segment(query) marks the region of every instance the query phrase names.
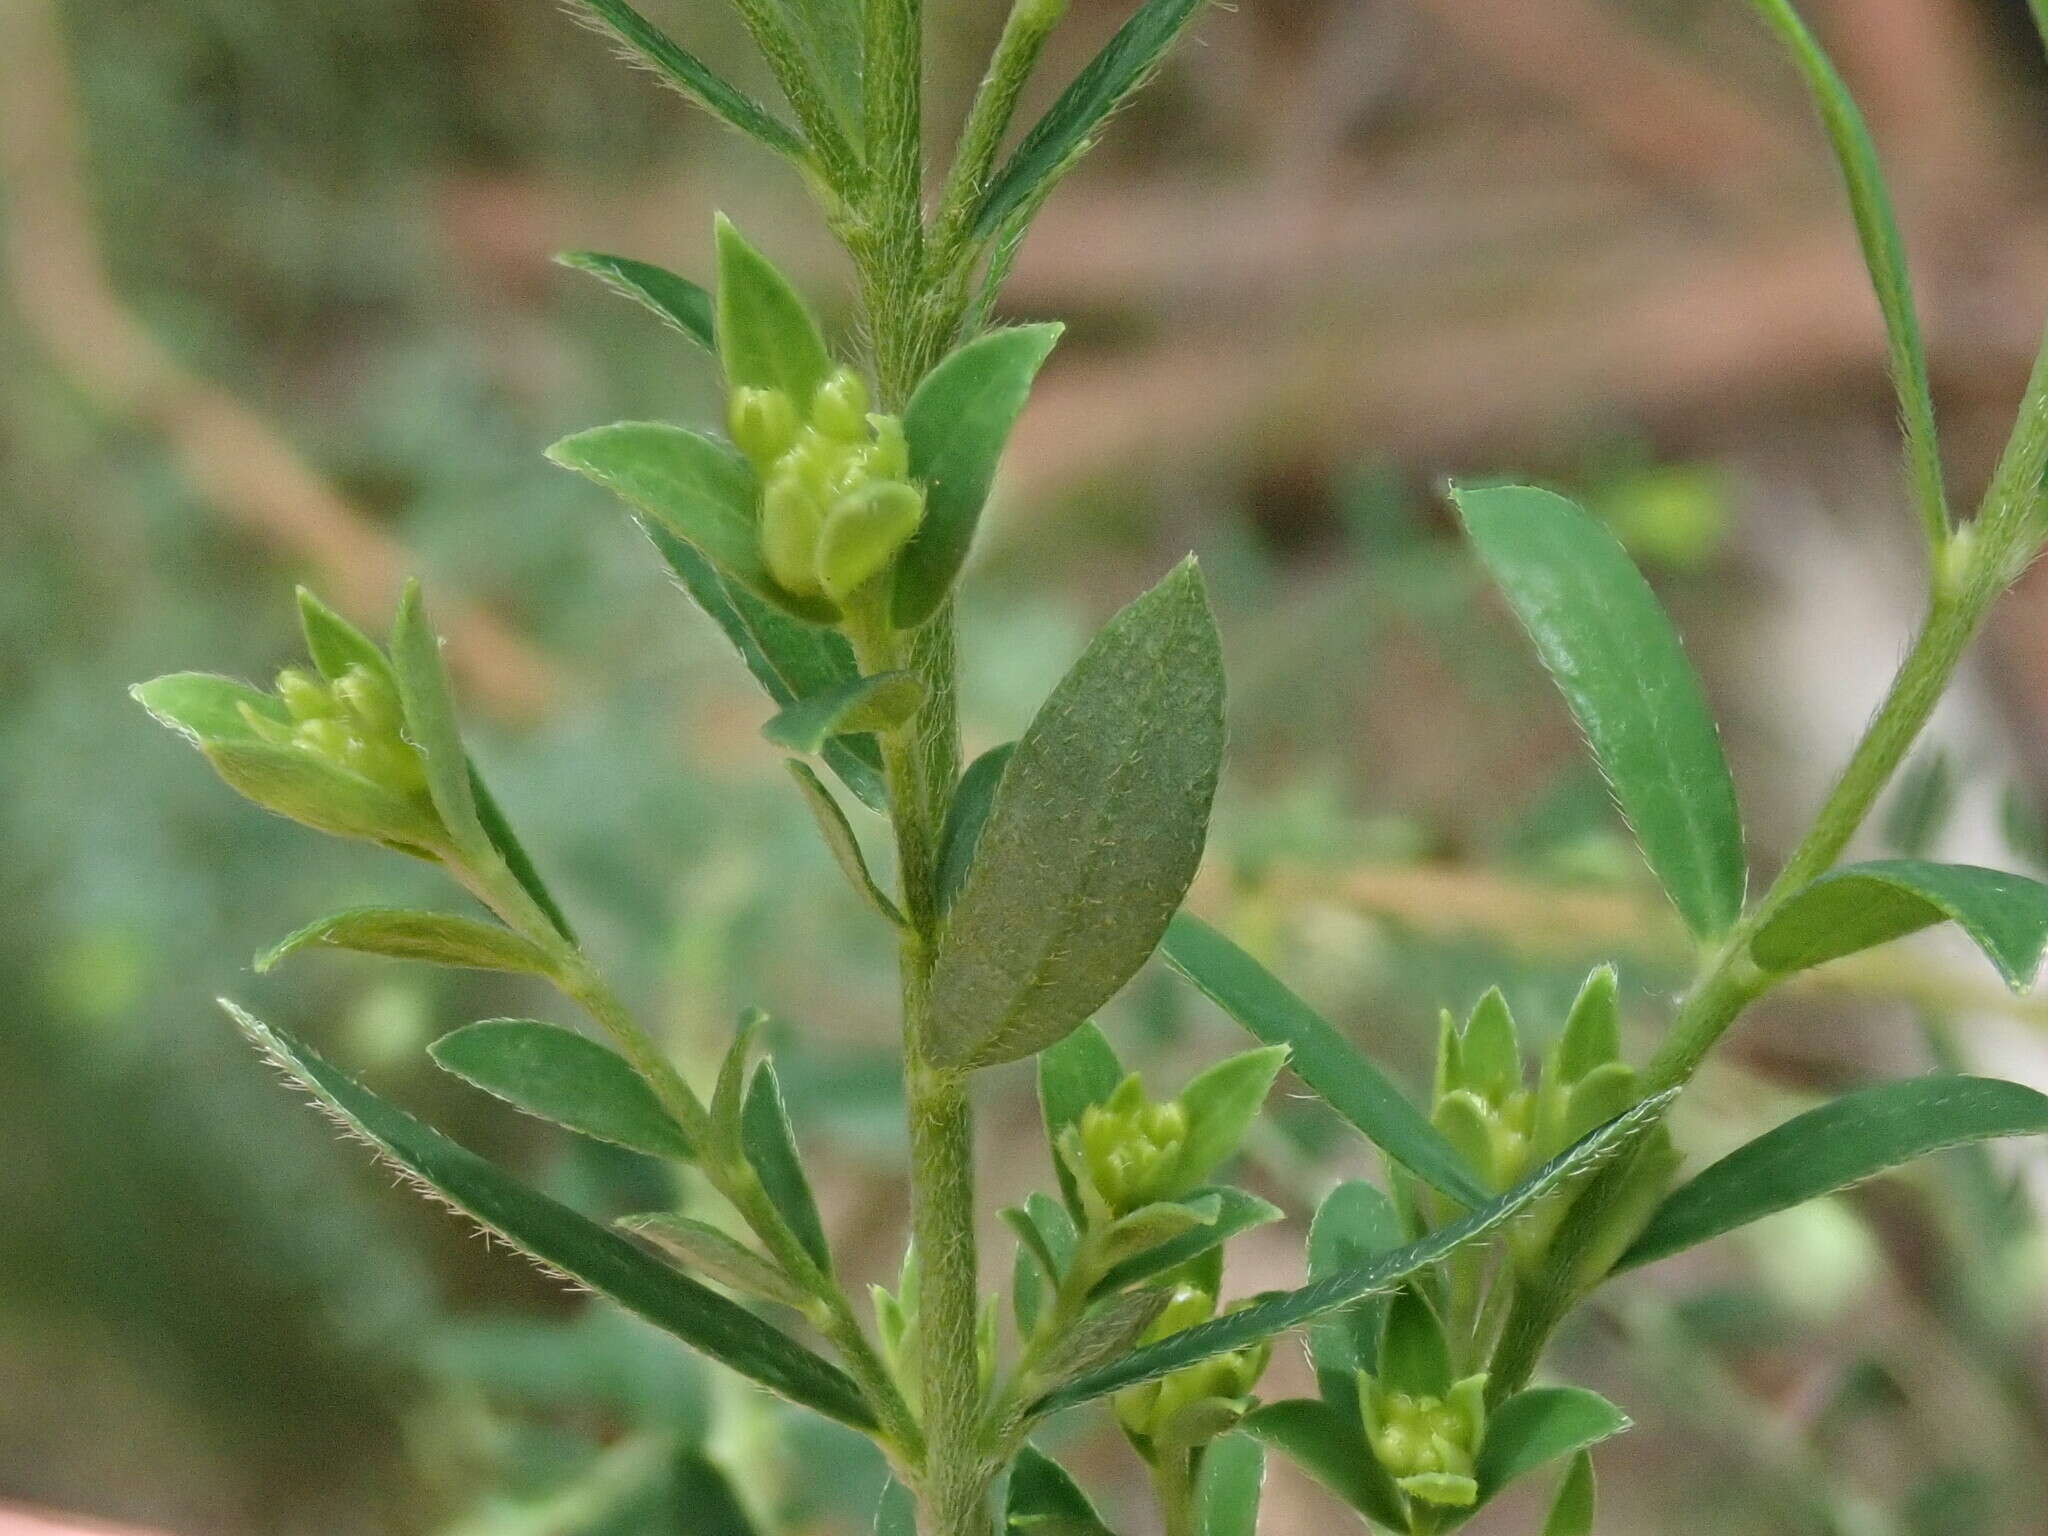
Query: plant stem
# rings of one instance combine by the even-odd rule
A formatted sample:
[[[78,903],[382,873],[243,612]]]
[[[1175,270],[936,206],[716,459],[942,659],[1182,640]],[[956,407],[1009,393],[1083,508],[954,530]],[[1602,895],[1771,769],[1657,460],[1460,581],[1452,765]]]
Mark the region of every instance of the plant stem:
[[[1015,0],[972,106],[937,215],[933,237],[934,259],[941,269],[959,259],[1022,89],[1032,75],[1049,35],[1065,11],[1064,0]]]
[[[1191,1455],[1176,1452],[1151,1465],[1151,1478],[1161,1516],[1164,1536],[1195,1536],[1197,1527]]]

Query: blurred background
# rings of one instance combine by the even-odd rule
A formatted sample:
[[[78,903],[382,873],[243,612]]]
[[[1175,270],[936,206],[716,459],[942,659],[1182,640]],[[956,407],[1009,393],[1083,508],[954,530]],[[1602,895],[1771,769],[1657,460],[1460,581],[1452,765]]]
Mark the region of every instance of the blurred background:
[[[767,705],[612,505],[538,456],[558,434],[620,416],[705,420],[715,396],[707,360],[549,256],[594,246],[707,276],[711,210],[726,208],[849,328],[844,273],[782,169],[631,71],[545,0],[0,0],[0,1386],[0,1499],[177,1532],[564,1536],[741,1530],[691,1480],[725,1468],[766,1532],[864,1532],[881,1471],[861,1449],[711,1377],[620,1313],[575,1298],[401,1189],[251,1059],[211,1001],[231,993],[468,1142],[599,1215],[661,1204],[660,1169],[519,1117],[430,1067],[429,1039],[491,1013],[568,1015],[521,982],[322,955],[258,979],[247,957],[302,921],[355,901],[446,900],[425,872],[256,813],[125,697],[129,681],[189,667],[263,678],[297,658],[292,582],[381,627],[403,573],[426,577],[484,768],[596,950],[689,1062],[715,1055],[741,1005],[763,1004],[849,1272],[887,1278],[902,1242],[888,955],[756,734]],[[1496,979],[1541,1040],[1592,963],[1620,962],[1641,1055],[1681,979],[1681,946],[1551,691],[1457,541],[1436,488],[1455,472],[1526,474],[1581,496],[1613,522],[1676,613],[1724,722],[1754,842],[1768,861],[1797,833],[1901,652],[1921,581],[1896,461],[1879,326],[1820,135],[1789,71],[1737,0],[1253,0],[1217,9],[1047,209],[1019,264],[1006,312],[1070,322],[1018,439],[972,580],[964,649],[973,747],[1012,736],[1102,617],[1192,547],[1217,587],[1232,681],[1233,753],[1197,908],[1240,933],[1359,1040],[1418,1083],[1441,1005],[1464,1009]],[[1624,1403],[1640,1428],[1601,1453],[1605,1531],[1967,1536],[2043,1530],[2048,1408],[2037,1147],[1952,1154],[1613,1286],[1563,1340],[1554,1364]],[[1897,177],[1960,501],[1982,487],[2048,308],[2048,75],[2021,0],[1810,0]],[[2048,1006],[2006,1000],[1975,958],[1932,941],[1837,966],[1757,1011],[1686,1104],[1680,1141],[1709,1157],[1834,1088],[1955,1063],[2048,1086]],[[2048,584],[2013,595],[1868,842],[2043,873]],[[1146,973],[1105,1023],[1168,1089],[1233,1035],[1164,974]],[[1366,1159],[1304,1103],[1282,1101],[1244,1179],[1298,1213]],[[985,0],[931,0],[931,121],[948,132],[1001,18]],[[1024,1076],[989,1084],[992,1196],[1046,1180]],[[1055,1437],[1129,1530],[1144,1529],[1136,1464],[1092,1418]],[[752,85],[738,28],[714,7],[650,0],[650,13]],[[1037,99],[1081,66],[1127,6],[1075,0]],[[1292,1282],[1299,1227],[1240,1242],[1232,1290]],[[1277,1473],[1265,1529],[1286,1536],[1344,1518]],[[1534,1514],[1503,1506],[1485,1530],[1530,1530]]]

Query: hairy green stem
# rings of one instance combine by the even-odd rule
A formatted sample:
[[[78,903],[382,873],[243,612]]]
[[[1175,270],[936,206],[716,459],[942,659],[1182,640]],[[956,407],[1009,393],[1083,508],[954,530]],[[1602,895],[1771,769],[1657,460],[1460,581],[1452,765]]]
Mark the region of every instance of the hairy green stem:
[[[940,205],[932,241],[935,263],[942,272],[964,257],[964,247],[1022,91],[1035,69],[1048,38],[1064,12],[1064,0],[1015,0],[968,116]]]
[[[1193,1456],[1184,1452],[1174,1452],[1151,1465],[1151,1479],[1161,1517],[1163,1536],[1197,1536],[1197,1515],[1194,1491]]]

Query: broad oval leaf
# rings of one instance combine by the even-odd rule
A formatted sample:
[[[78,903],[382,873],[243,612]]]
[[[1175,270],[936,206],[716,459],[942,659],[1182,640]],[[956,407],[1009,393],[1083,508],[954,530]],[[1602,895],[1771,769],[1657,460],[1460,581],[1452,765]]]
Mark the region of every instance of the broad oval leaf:
[[[1457,487],[1452,494],[1475,546],[1568,702],[1651,868],[1692,932],[1705,941],[1726,933],[1742,910],[1747,861],[1735,791],[1702,687],[1655,595],[1613,535],[1591,515],[1561,496],[1530,486]]]
[[[685,592],[717,626],[770,698],[782,706],[853,680],[860,674],[850,644],[838,632],[792,619],[739,586],[730,585],[697,549],[645,517],[636,519]],[[887,801],[879,744],[869,735],[828,739],[820,755],[854,794],[872,810],[886,811]]]
[[[263,1024],[230,1003],[222,1003],[253,1042],[350,1128],[374,1144],[431,1191],[535,1258],[632,1311],[736,1372],[806,1407],[859,1429],[873,1429],[875,1418],[855,1384],[838,1369],[744,1308],[679,1274],[631,1242],[529,1187],[390,1104],[320,1059],[287,1032]]]
[[[858,676],[824,691],[789,703],[763,727],[763,735],[770,743],[801,754],[815,755],[834,737],[852,734],[870,734],[899,726],[916,711],[924,695],[923,683],[910,672],[892,671],[869,676]]]
[[[1475,1467],[1481,1505],[1515,1481],[1549,1461],[1584,1450],[1633,1426],[1628,1416],[1599,1394],[1577,1387],[1536,1387],[1515,1394],[1489,1416]]]
[[[478,969],[547,975],[553,971],[549,957],[524,938],[499,925],[448,914],[406,909],[367,907],[344,910],[304,926],[255,958],[255,970],[266,973],[287,957],[307,948],[329,948]]]
[[[519,1109],[586,1135],[658,1157],[687,1160],[694,1156],[693,1147],[645,1082],[621,1056],[572,1030],[539,1021],[495,1018],[466,1026],[436,1040],[428,1050],[439,1066]]]
[[[1187,1084],[1177,1098],[1187,1114],[1187,1131],[1176,1167],[1179,1177],[1190,1182],[1206,1178],[1235,1154],[1267,1098],[1288,1056],[1287,1047],[1276,1045],[1240,1054],[1208,1067]]]
[[[1063,330],[1055,323],[986,332],[942,360],[916,388],[903,414],[911,478],[926,488],[926,510],[917,532],[896,559],[891,615],[899,628],[914,628],[929,619],[945,600],[967,558],[1002,453],[1039,369]]]
[[[1355,1414],[1349,1415],[1324,1402],[1293,1398],[1256,1408],[1240,1425],[1240,1430],[1276,1448],[1349,1507],[1396,1532],[1408,1524],[1403,1496],[1367,1446],[1364,1427]]]
[[[942,830],[938,858],[938,889],[941,912],[949,911],[966,877],[1005,767],[1015,749],[1015,742],[998,745],[977,757],[962,775],[950,801]]]
[[[642,305],[687,338],[715,355],[714,310],[712,295],[701,286],[653,264],[607,253],[579,251],[563,253],[554,258],[560,265],[592,275],[615,292]]]
[[[831,361],[820,329],[807,304],[778,269],[743,237],[722,213],[714,221],[718,276],[715,303],[715,325],[718,351],[729,386],[782,390],[802,416],[808,413],[815,392],[831,371]]]
[[[1457,1151],[1383,1072],[1253,958],[1203,921],[1183,912],[1170,923],[1163,950],[1167,962],[1260,1041],[1290,1048],[1289,1069],[1391,1158],[1425,1182],[1471,1209],[1491,1199]]]
[[[1028,1056],[1062,1039],[1124,985],[1152,953],[1199,864],[1224,745],[1221,649],[1198,571],[1191,559],[1108,624],[1045,702],[1004,770],[964,886],[947,919],[933,975],[934,1059],[944,1066],[980,1067]]]
[[[757,524],[758,488],[753,470],[737,452],[698,433],[662,423],[624,422],[579,432],[552,445],[546,452],[551,461],[592,479],[696,549],[727,578],[765,602],[811,622],[830,622],[837,610],[820,599],[799,597],[783,591],[771,577],[761,552]]]
[[[1087,150],[1118,105],[1144,83],[1206,0],[1147,0],[1062,93],[1026,135],[984,193],[973,227],[975,239],[988,239],[1014,213],[1041,200],[1054,182]]]
[[[1202,1451],[1195,1486],[1196,1536],[1256,1536],[1266,1468],[1263,1448],[1257,1440],[1235,1432],[1219,1439]]]
[[[1896,939],[1944,921],[1954,921],[1988,957],[2015,993],[2030,990],[2048,944],[2048,885],[2014,874],[1979,867],[1889,859],[1850,866],[1826,874],[1794,895],[1766,921],[1749,945],[1753,959],[1766,969],[1783,972],[1802,970]]]
[[[1102,1522],[1090,1500],[1063,1468],[1028,1443],[1020,1450],[1012,1470],[1007,1495],[1005,1525],[1018,1536],[1114,1536]]]
[[[1938,1075],[1876,1085],[1846,1095],[1796,1117],[1724,1157],[1667,1197],[1616,1271],[1653,1262],[1774,1213],[1839,1190],[1935,1151],[1988,1139],[2048,1132],[2048,1096],[2009,1081],[1963,1076]]]
[[[1576,1143],[1516,1187],[1410,1244],[1358,1266],[1339,1271],[1291,1291],[1275,1293],[1241,1309],[1173,1335],[1081,1374],[1034,1405],[1034,1413],[1047,1413],[1158,1378],[1205,1359],[1275,1336],[1368,1296],[1394,1292],[1412,1276],[1472,1242],[1488,1237],[1549,1193],[1602,1167],[1659,1122],[1676,1093],[1675,1089],[1645,1100]]]

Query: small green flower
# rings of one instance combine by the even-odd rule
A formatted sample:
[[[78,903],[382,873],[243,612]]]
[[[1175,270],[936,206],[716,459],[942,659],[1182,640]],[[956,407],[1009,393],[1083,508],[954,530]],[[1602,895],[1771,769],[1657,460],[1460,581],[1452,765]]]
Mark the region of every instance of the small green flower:
[[[1107,1102],[1086,1108],[1077,1126],[1068,1132],[1062,1149],[1077,1178],[1096,1195],[1110,1216],[1122,1216],[1155,1202],[1171,1200],[1191,1187],[1180,1175],[1189,1126],[1187,1111],[1179,1101],[1154,1102],[1145,1096],[1141,1076],[1134,1074],[1126,1078]]]
[[[1113,1400],[1118,1421],[1141,1452],[1153,1457],[1192,1449],[1229,1430],[1248,1409],[1250,1397],[1271,1359],[1271,1341],[1262,1341],[1241,1350],[1214,1356],[1153,1382],[1125,1390]],[[1215,1312],[1214,1294],[1185,1282],[1176,1286],[1166,1307],[1140,1342],[1150,1344],[1208,1321]],[[1227,1310],[1233,1311],[1249,1303],[1240,1301]]]
[[[1359,1399],[1367,1443],[1375,1458],[1404,1493],[1423,1504],[1467,1508],[1477,1500],[1476,1459],[1484,1435],[1486,1374],[1480,1373],[1456,1381],[1442,1396],[1391,1389],[1367,1371],[1358,1372]]]
[[[856,373],[843,367],[830,374],[801,408],[781,389],[744,386],[734,389],[728,403],[728,424],[734,441],[754,466],[762,485],[760,530],[762,557],[780,587],[799,597],[825,596],[841,604],[883,571],[920,526],[926,508],[923,490],[908,481],[908,449],[899,417],[869,413],[867,388]]]

